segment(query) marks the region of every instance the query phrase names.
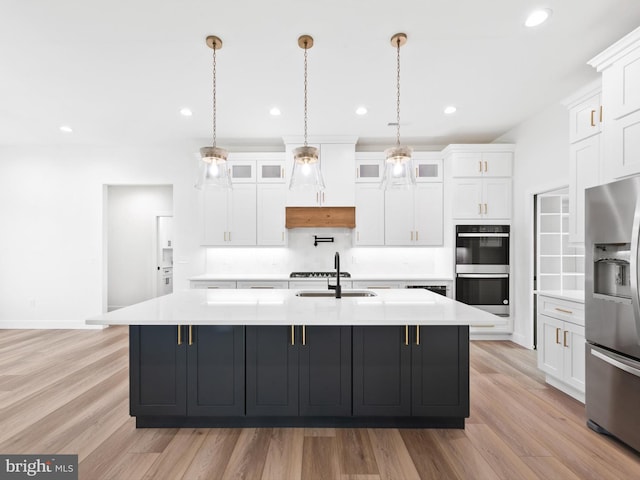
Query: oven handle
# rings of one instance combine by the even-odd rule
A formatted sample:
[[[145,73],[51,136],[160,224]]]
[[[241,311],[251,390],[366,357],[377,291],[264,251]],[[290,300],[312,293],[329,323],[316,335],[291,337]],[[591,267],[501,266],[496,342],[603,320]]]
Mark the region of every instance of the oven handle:
[[[508,278],[510,274],[457,274],[457,277],[462,278]]]
[[[508,233],[458,233],[457,236],[460,237],[472,238],[493,237],[508,238],[510,234]]]
[[[591,353],[592,355],[617,368],[640,378],[640,370],[628,364],[623,358],[613,354],[609,354],[607,355],[596,350],[592,346]]]

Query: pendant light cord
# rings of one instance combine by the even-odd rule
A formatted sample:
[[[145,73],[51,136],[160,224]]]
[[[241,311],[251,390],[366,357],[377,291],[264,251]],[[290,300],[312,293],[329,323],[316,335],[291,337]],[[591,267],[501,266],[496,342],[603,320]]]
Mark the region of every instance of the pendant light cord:
[[[304,52],[304,146],[307,147],[307,49],[307,41],[303,44],[305,45]]]
[[[212,73],[213,73],[212,77],[213,79],[212,83],[213,97],[212,95],[213,100],[212,104],[213,110],[213,116],[212,139],[212,146],[216,147],[216,46],[214,41],[213,52],[213,62]]]
[[[400,51],[401,41],[399,37],[397,40],[397,137],[396,142],[397,146],[400,146]]]

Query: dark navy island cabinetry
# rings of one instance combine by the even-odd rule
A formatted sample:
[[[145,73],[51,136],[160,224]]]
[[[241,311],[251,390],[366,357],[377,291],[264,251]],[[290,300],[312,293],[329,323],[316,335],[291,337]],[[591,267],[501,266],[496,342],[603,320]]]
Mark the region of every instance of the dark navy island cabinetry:
[[[443,427],[464,428],[464,419],[469,416],[469,328],[465,326],[366,326],[188,326],[152,326],[130,326],[131,411],[138,427],[276,426]]]
[[[244,415],[244,375],[245,369],[244,326],[212,326],[208,325],[194,326],[134,326],[130,327],[130,413],[139,419],[150,418],[170,418]]]

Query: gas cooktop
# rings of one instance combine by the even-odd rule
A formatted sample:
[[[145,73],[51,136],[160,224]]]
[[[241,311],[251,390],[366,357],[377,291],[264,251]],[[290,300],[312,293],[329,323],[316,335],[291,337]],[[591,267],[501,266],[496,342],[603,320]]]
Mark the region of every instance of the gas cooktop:
[[[290,273],[290,278],[336,278],[336,272],[331,271],[329,272],[294,272]],[[340,275],[341,279],[343,277],[347,278],[351,277],[350,273],[346,272],[341,272]]]

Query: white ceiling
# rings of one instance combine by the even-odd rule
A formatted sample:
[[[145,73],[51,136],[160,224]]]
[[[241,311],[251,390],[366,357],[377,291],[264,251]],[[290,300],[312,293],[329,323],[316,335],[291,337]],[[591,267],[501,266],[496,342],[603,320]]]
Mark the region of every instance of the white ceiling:
[[[393,140],[396,130],[386,124],[395,120],[395,50],[388,41],[397,31],[408,34],[408,44],[402,48],[402,139],[421,145],[491,141],[546,106],[557,102],[597,76],[585,62],[640,24],[640,0],[406,0],[386,1],[364,0],[190,0],[174,1],[142,0],[0,0],[0,144],[161,144],[181,142],[210,142],[211,118],[211,51],[205,44],[206,35],[220,35],[225,45],[218,53],[218,144],[279,144],[283,135],[302,135],[302,87],[303,51],[296,45],[299,34],[312,34],[316,43],[309,53],[309,135],[357,135],[363,143],[384,143]],[[543,6],[554,10],[550,22],[529,30],[522,25],[532,8]],[[459,107],[455,116],[445,116],[441,110],[450,103]],[[186,119],[178,113],[183,106],[193,109],[194,116]],[[353,111],[360,105],[368,107],[369,115],[358,117]],[[59,125],[72,125],[74,132],[66,135],[58,130]],[[268,115],[272,105],[283,110],[280,118]]]

